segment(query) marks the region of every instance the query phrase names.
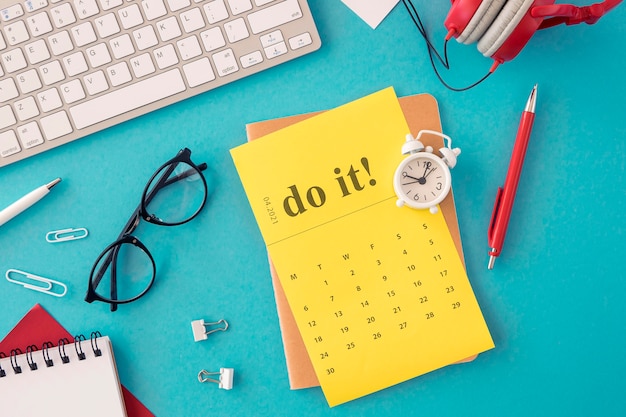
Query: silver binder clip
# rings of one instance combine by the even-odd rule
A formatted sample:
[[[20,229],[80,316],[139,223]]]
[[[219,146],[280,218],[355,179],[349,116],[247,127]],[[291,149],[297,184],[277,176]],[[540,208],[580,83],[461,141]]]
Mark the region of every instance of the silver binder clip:
[[[218,384],[219,389],[223,389],[230,390],[233,386],[234,372],[234,368],[220,368],[220,372],[209,372],[203,369],[198,374],[198,379],[200,383],[208,382],[212,382]],[[215,375],[219,375],[219,379],[216,379],[209,377]]]
[[[61,282],[15,269],[10,269],[6,271],[5,276],[8,281],[23,286],[24,288],[44,293],[57,297],[61,297],[65,295],[67,291],[67,286]]]
[[[60,230],[51,231],[46,234],[46,241],[50,243],[57,243],[66,241],[82,239],[88,236],[88,230],[85,228],[68,228]]]
[[[226,331],[229,326],[226,320],[222,319],[215,322],[211,322],[207,323],[203,319],[195,320],[191,322],[194,339],[197,343],[199,341],[206,340],[209,334],[219,331]],[[207,326],[218,326],[222,325],[225,327],[218,327],[207,331]]]

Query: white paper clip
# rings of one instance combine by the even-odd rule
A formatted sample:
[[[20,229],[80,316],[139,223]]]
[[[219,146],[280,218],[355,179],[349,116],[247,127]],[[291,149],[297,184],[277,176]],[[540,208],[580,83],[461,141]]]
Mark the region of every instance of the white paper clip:
[[[88,230],[85,228],[69,228],[60,230],[51,231],[46,234],[46,241],[50,243],[55,243],[73,240],[76,240],[84,238],[88,236]]]
[[[198,342],[207,339],[209,334],[219,331],[226,331],[229,326],[226,320],[222,319],[215,322],[205,323],[204,319],[196,320],[191,322],[192,329],[194,338],[194,341]],[[221,323],[225,326],[212,329],[207,331],[207,326],[219,326]]]
[[[198,379],[200,383],[209,382],[217,383],[219,388],[229,390],[233,387],[234,372],[234,368],[220,368],[220,372],[209,372],[205,370],[201,370],[198,374]],[[213,375],[219,375],[219,380],[209,377]]]
[[[65,295],[67,291],[67,286],[61,282],[15,269],[10,269],[6,271],[5,277],[8,281],[23,286],[24,288],[40,292],[57,297],[61,297]],[[20,276],[21,279],[11,278],[11,275],[16,276]],[[34,284],[28,280],[41,283],[45,285]],[[62,292],[58,289],[62,287]]]

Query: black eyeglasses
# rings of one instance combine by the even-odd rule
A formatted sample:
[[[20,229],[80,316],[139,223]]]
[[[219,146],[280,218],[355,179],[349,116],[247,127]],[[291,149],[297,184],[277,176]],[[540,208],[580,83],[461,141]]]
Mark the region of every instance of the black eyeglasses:
[[[206,203],[208,192],[207,183],[202,173],[207,167],[206,162],[196,166],[190,159],[191,151],[185,148],[158,169],[148,182],[143,192],[140,204],[133,213],[115,242],[109,245],[100,255],[94,264],[90,274],[88,290],[85,298],[86,302],[100,301],[111,304],[111,311],[117,311],[117,305],[133,302],[146,294],[153,284],[156,274],[156,265],[152,256],[144,244],[132,234],[142,219],[153,224],[167,226],[176,226],[188,222],[197,216]]]

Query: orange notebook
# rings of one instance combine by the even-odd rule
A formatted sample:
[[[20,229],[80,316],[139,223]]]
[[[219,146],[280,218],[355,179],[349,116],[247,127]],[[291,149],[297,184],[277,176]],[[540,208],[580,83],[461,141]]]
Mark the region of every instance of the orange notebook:
[[[309,388],[320,385],[291,311],[284,292],[270,258],[270,268],[279,318],[291,389]],[[434,97],[427,94],[421,94],[398,99],[412,134],[416,135],[419,130],[428,129],[442,132],[438,106]],[[248,140],[253,140],[313,116],[319,113],[305,114],[253,123],[246,125]],[[462,262],[464,262],[461,240],[452,191],[440,205],[443,214]],[[437,149],[443,146],[443,141],[429,134],[424,141],[424,145],[430,145]],[[460,362],[472,361],[476,356],[474,356]]]

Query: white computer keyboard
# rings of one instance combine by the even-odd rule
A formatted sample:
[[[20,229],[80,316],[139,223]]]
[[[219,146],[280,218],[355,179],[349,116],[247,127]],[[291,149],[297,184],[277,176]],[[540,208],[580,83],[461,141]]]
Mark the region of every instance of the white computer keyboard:
[[[50,149],[119,123],[317,50],[321,43],[306,0],[4,0],[0,0],[0,167]]]

